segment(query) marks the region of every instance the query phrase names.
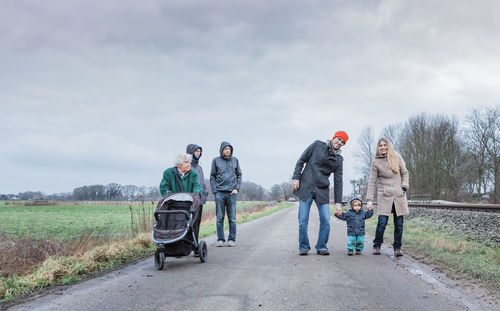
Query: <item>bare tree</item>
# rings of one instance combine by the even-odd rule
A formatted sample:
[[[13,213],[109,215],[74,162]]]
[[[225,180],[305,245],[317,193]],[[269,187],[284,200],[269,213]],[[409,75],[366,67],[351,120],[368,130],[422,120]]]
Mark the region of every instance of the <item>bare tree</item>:
[[[395,124],[393,125],[389,125],[384,128],[382,132],[382,136],[388,139],[392,144],[396,150],[400,150],[400,144],[402,124]]]
[[[351,196],[356,196],[360,195],[364,198],[366,196],[368,180],[369,176],[363,176],[357,179],[352,179],[350,182],[353,189]]]
[[[450,118],[445,116],[435,115],[421,114],[410,118],[403,128],[401,135],[400,146],[400,151],[406,163],[407,168],[410,174],[410,188],[413,194],[431,194],[433,198],[457,199],[459,193],[461,188],[460,171],[461,167],[460,162],[463,153],[458,135],[458,123],[454,117]]]
[[[363,176],[369,176],[370,172],[371,164],[374,158],[375,152],[376,144],[372,128],[370,127],[366,127],[362,129],[362,130],[357,142],[358,142],[359,148],[353,155],[358,159],[360,164],[359,168]]]
[[[476,178],[476,188],[479,195],[486,193],[487,189],[488,175],[488,155],[486,147],[489,139],[488,136],[489,126],[486,118],[483,117],[481,110],[473,109],[471,113],[466,118],[466,128],[463,130],[464,134],[464,144],[467,153],[470,157],[474,164],[473,168]]]
[[[488,184],[493,188],[491,200],[494,203],[500,202],[500,145],[500,105],[490,107],[484,107],[473,109],[470,114],[466,117],[466,127],[464,130],[465,144],[468,156],[474,160],[474,170],[476,177],[478,195],[488,192]]]
[[[106,192],[108,199],[113,200],[120,200],[122,195],[122,186],[119,184],[115,183],[111,183],[106,186]]]
[[[291,181],[286,181],[282,183],[281,186],[282,191],[284,200],[289,200],[287,199],[293,196],[292,184]]]
[[[282,185],[276,184],[272,186],[270,192],[270,198],[273,200],[280,200],[283,196],[283,192],[281,186]]]
[[[135,198],[139,191],[139,187],[138,187],[134,185],[126,185],[122,187],[122,192],[123,196],[127,199],[132,200]]]

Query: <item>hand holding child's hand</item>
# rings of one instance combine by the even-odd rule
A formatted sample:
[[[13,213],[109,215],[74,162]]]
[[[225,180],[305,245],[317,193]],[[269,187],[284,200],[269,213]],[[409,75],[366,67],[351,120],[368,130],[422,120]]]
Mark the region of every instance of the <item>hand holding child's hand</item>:
[[[367,209],[369,210],[373,210],[373,203],[371,200],[367,202]]]
[[[334,212],[335,215],[338,216],[342,215],[342,209],[338,207],[337,207]]]

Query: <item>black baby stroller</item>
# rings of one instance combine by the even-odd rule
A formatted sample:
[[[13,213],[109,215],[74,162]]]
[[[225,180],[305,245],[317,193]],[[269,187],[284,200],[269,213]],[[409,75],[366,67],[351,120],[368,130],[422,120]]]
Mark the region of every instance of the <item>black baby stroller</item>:
[[[192,251],[198,252],[200,261],[205,262],[207,258],[207,246],[205,240],[198,241],[193,230],[193,226],[197,218],[200,217],[200,198],[198,193],[167,193],[158,203],[154,216],[156,220],[152,234],[152,239],[157,245],[157,249],[154,257],[155,265],[158,270],[162,270],[164,266],[165,257],[180,257],[190,255]]]

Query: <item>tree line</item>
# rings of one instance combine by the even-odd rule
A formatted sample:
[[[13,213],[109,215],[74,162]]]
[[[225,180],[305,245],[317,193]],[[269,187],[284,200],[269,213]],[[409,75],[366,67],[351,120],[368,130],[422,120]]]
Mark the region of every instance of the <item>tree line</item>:
[[[0,200],[10,200],[14,199],[23,200],[28,200],[39,199],[57,201],[71,200],[78,201],[121,201],[132,200],[130,201],[144,200],[148,201],[161,199],[161,195],[157,186],[147,186],[123,185],[116,183],[110,183],[106,185],[97,184],[93,185],[87,185],[75,188],[72,192],[67,193],[49,194],[45,194],[40,191],[31,191],[21,192],[17,194],[0,194]],[[239,200],[258,201],[269,200],[269,193],[264,187],[255,183],[248,181],[243,181],[239,193]],[[207,186],[208,196],[208,200],[215,200],[210,188],[210,182],[207,178],[205,182]]]
[[[473,108],[463,121],[459,122],[456,117],[436,114],[432,115],[424,113],[411,117],[404,124],[391,124],[384,128],[381,136],[389,139],[405,161],[410,177],[409,199],[428,198],[455,201],[476,201],[482,198],[488,200],[492,203],[500,203],[500,105]],[[358,139],[358,149],[355,154],[359,168],[361,172],[361,177],[350,181],[354,193],[366,195],[371,163],[375,155],[376,145],[379,137],[375,137],[371,127],[365,127]]]

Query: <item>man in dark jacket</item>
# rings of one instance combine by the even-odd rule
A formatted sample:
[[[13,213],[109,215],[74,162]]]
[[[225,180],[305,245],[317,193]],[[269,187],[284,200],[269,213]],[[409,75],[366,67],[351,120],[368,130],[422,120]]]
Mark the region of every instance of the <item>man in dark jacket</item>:
[[[299,210],[298,214],[299,224],[299,255],[307,255],[310,248],[308,236],[308,224],[310,208],[314,199],[319,213],[320,225],[317,243],[315,247],[319,255],[329,255],[328,249],[326,245],[328,241],[330,230],[329,185],[330,187],[329,176],[334,173],[334,197],[336,205],[336,213],[341,209],[343,181],[342,179],[343,165],[343,159],[340,148],[345,145],[348,138],[347,132],[341,131],[337,131],[331,140],[324,142],[318,140],[312,143],[303,153],[297,161],[293,175],[293,184],[294,193],[299,199]]]
[[[202,190],[200,200],[200,204],[201,204],[197,218],[193,225],[193,230],[198,241],[199,233],[199,228],[201,223],[202,215],[203,204],[205,204],[207,197],[208,193],[206,189],[203,170],[201,166],[199,165],[199,161],[202,155],[202,147],[198,145],[194,144],[189,144],[186,148],[186,153],[192,156],[191,163],[191,168],[197,171],[198,176],[198,180],[201,186],[202,186]],[[198,257],[199,255],[197,251],[194,251],[194,256]]]
[[[224,218],[226,211],[228,216],[229,227],[228,246],[234,246],[236,238],[236,200],[241,184],[242,174],[238,159],[233,156],[233,148],[231,144],[224,141],[220,147],[220,156],[213,159],[211,169],[210,179],[211,189],[215,197],[217,224],[216,222],[217,236],[217,241],[216,246],[220,247],[224,245],[225,241],[224,232]]]

